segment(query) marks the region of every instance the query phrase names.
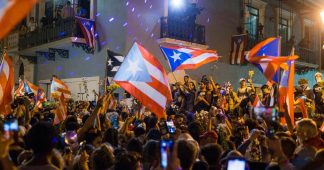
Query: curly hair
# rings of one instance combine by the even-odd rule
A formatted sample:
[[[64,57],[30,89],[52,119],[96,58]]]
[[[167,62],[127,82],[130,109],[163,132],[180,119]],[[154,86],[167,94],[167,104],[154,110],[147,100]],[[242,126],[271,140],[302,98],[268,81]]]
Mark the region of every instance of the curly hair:
[[[300,85],[304,84],[308,84],[308,80],[303,78],[302,78],[298,80],[298,84]]]

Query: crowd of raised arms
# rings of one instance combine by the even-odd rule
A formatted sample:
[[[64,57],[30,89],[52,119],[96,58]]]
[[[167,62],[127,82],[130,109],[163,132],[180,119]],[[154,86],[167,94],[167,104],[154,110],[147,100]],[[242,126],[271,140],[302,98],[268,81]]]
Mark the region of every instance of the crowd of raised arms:
[[[0,122],[0,169],[5,170],[15,169],[28,170],[55,170],[59,169],[76,170],[152,170],[157,169],[180,170],[226,170],[269,169],[297,170],[324,169],[323,117],[324,113],[324,84],[321,73],[315,74],[316,84],[310,88],[307,79],[300,79],[295,89],[294,100],[295,113],[292,118],[288,114],[288,105],[284,102],[283,109],[279,106],[278,95],[279,86],[275,83],[268,83],[260,87],[254,87],[252,80],[252,71],[248,77],[239,80],[240,86],[236,91],[230,83],[219,84],[210,77],[204,76],[199,80],[193,81],[189,76],[185,76],[182,83],[178,82],[171,85],[173,101],[166,107],[166,118],[159,118],[153,113],[141,106],[139,102],[131,97],[119,100],[114,97],[112,90],[100,97],[96,102],[79,101],[67,100],[67,115],[64,121],[54,125],[55,109],[61,106],[57,103],[44,104],[42,109],[37,109],[33,101],[26,96],[16,97],[9,115],[2,115]],[[13,126],[16,119],[18,123],[18,131],[10,131],[2,127]],[[102,106],[109,104],[108,108]]]

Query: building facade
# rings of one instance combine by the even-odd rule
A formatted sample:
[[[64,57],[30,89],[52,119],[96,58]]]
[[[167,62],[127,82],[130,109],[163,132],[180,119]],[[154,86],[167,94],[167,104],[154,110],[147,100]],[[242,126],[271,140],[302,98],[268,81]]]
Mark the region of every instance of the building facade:
[[[282,55],[289,55],[292,47],[296,49],[295,53],[300,56],[297,65],[297,72],[296,81],[301,77],[305,77],[309,80],[311,85],[314,84],[313,76],[317,70],[324,68],[324,61],[321,57],[324,34],[322,35],[323,26],[319,13],[321,8],[320,3],[312,1],[270,0],[203,0],[195,1],[183,0],[184,6],[175,7],[171,0],[138,0],[134,1],[120,0],[71,0],[72,7],[76,15],[82,15],[96,21],[97,47],[93,54],[85,43],[85,39],[74,31],[77,26],[73,20],[64,20],[64,22],[58,22],[57,17],[66,4],[67,0],[46,0],[39,3],[27,17],[24,24],[28,25],[29,18],[34,17],[38,27],[36,31],[22,32],[21,25],[5,39],[1,42],[2,48],[6,47],[10,55],[14,58],[16,74],[23,64],[25,77],[36,84],[42,80],[48,80],[54,74],[62,78],[73,78],[98,76],[103,80],[106,75],[107,49],[125,55],[135,41],[140,43],[158,59],[169,72],[169,66],[159,47],[160,45],[165,43],[216,50],[221,57],[219,61],[205,65],[198,69],[185,71],[194,79],[199,80],[201,76],[205,74],[213,76],[216,81],[220,83],[230,81],[237,88],[239,79],[247,76],[249,70],[255,70],[254,84],[264,84],[266,80],[260,72],[252,65],[229,65],[229,56],[231,45],[231,36],[241,33],[247,33],[249,38],[248,49],[258,42],[268,37],[280,36],[282,40]],[[170,19],[176,15],[180,17],[190,17],[196,21],[188,26]],[[197,16],[185,12],[185,8],[190,8],[193,3],[197,5]]]

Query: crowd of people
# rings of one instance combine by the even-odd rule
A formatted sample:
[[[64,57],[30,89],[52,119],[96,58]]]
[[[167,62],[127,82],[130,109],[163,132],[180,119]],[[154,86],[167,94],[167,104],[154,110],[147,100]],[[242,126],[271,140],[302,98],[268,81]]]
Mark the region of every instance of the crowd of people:
[[[0,122],[1,127],[0,140],[0,169],[39,170],[43,169],[52,170],[62,169],[85,170],[91,169],[96,170],[150,170],[155,169],[188,170],[255,169],[281,169],[285,170],[306,169],[324,169],[324,147],[322,123],[324,111],[324,84],[321,73],[314,75],[317,82],[311,90],[306,79],[299,80],[299,85],[295,87],[295,115],[290,126],[287,117],[287,103],[280,109],[278,98],[279,87],[274,83],[268,83],[260,88],[254,86],[252,80],[253,72],[249,72],[249,77],[240,79],[240,87],[235,91],[230,83],[218,84],[210,77],[204,75],[198,84],[185,75],[183,82],[171,85],[173,100],[166,108],[166,117],[162,118],[152,113],[140,104],[136,99],[130,98],[118,100],[113,97],[114,90],[108,88],[108,92],[94,102],[67,100],[67,117],[58,124],[54,123],[56,118],[55,111],[59,106],[54,102],[43,103],[43,109],[35,108],[31,95],[23,97],[17,97],[12,105],[12,113],[3,117]],[[17,119],[18,126],[17,130],[12,126]]]

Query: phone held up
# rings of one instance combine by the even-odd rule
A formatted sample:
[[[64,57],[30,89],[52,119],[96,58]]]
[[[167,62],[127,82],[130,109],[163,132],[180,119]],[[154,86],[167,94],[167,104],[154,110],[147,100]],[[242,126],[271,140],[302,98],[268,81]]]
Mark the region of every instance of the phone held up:
[[[7,140],[8,139],[14,135],[14,133],[18,132],[19,128],[18,124],[18,120],[14,117],[12,116],[8,116],[5,120],[3,126],[4,132],[4,136]]]
[[[169,157],[168,153],[170,153],[172,151],[174,142],[171,140],[162,140],[161,139],[160,146],[161,162],[161,164],[160,162],[162,168],[165,169],[167,168],[168,164],[168,155]]]

